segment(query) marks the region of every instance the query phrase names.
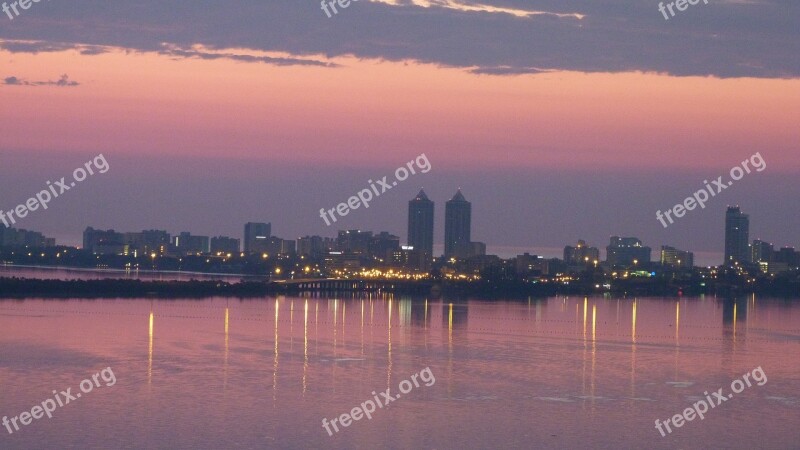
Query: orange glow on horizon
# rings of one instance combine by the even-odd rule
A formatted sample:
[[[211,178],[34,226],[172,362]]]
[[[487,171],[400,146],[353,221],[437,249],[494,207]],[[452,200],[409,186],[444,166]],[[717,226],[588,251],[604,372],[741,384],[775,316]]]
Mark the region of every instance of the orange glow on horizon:
[[[352,58],[332,59],[342,67],[278,66],[222,60],[179,59],[152,53],[127,53],[116,50],[102,55],[81,55],[76,51],[30,54],[0,52],[0,57],[10,61],[6,74],[29,80],[56,79],[59,73],[42,72],[42,67],[57,67],[81,85],[76,87],[0,86],[5,105],[0,118],[12,131],[0,134],[0,151],[28,151],[68,152],[109,151],[138,155],[157,154],[349,164],[395,163],[396,156],[413,148],[436,149],[431,161],[453,167],[562,168],[616,167],[718,167],[721,160],[728,166],[756,148],[763,150],[772,170],[792,171],[800,168],[794,147],[800,135],[794,119],[800,115],[800,80],[749,79],[681,78],[657,74],[552,72],[534,75],[504,76],[474,75],[463,69],[412,62],[389,62]],[[692,150],[692,158],[674,158],[677,150]]]

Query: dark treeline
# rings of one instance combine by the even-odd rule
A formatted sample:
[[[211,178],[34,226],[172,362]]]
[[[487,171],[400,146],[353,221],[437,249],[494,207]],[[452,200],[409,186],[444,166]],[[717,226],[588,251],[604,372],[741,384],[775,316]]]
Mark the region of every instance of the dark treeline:
[[[130,298],[149,297],[176,298],[201,298],[217,296],[242,297],[252,297],[263,296],[276,291],[275,287],[271,284],[260,282],[250,282],[230,283],[218,281],[150,281],[111,279],[95,280],[67,280],[10,278],[0,278],[0,297],[9,298],[43,297],[66,298],[94,298],[107,297]]]
[[[152,281],[113,279],[91,280],[71,280],[8,278],[0,278],[0,298],[28,298],[35,297],[58,298],[187,298],[228,297],[251,298],[282,294],[293,295],[310,292],[322,295],[332,295],[377,292],[416,295],[427,297],[454,297],[505,298],[547,297],[557,295],[601,295],[608,294],[618,297],[647,296],[694,296],[702,294],[728,296],[746,295],[752,293],[767,296],[791,298],[800,298],[800,282],[789,280],[775,280],[769,283],[743,285],[718,280],[708,283],[701,289],[657,278],[636,280],[614,280],[610,289],[598,288],[596,284],[576,282],[568,285],[558,284],[533,284],[512,280],[455,281],[390,283],[386,282],[370,282],[362,288],[335,289],[330,287],[300,289],[297,285],[260,281],[243,281],[236,283],[200,280],[180,281]]]

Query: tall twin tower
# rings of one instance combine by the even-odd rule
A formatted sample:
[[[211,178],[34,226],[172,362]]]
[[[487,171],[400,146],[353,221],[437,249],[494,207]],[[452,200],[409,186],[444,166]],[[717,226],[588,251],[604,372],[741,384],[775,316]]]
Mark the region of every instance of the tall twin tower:
[[[459,189],[452,199],[446,202],[445,211],[445,250],[444,254],[446,258],[460,258],[469,256],[471,249],[471,203],[466,200]],[[409,201],[408,228],[408,244],[416,250],[421,250],[433,256],[434,216],[434,202],[429,199],[422,189],[413,200]]]

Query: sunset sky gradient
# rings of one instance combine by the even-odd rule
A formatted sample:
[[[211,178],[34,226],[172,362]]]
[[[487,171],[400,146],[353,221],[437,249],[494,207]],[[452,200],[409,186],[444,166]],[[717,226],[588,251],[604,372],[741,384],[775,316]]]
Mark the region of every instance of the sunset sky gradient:
[[[151,228],[240,237],[245,221],[272,221],[275,235],[290,239],[307,234],[335,235],[318,217],[318,208],[329,208],[424,151],[434,167],[340,222],[342,228],[386,230],[405,238],[406,203],[423,185],[436,204],[436,244],[442,243],[444,201],[460,186],[473,205],[473,239],[487,242],[489,253],[549,252],[582,238],[603,248],[612,234],[638,236],[655,249],[663,244],[706,253],[710,264],[722,248],[723,214],[726,204],[739,204],[751,217],[751,237],[799,247],[800,97],[800,7],[788,1],[765,1],[757,5],[723,0],[697,6],[666,22],[653,2],[591,1],[361,1],[328,19],[315,1],[143,2],[39,2],[12,21],[0,15],[0,208],[7,211],[100,152],[106,156],[112,168],[19,224],[76,245],[85,225],[129,231]],[[763,155],[768,169],[752,174],[666,230],[656,221],[654,211],[667,209],[757,151]]]

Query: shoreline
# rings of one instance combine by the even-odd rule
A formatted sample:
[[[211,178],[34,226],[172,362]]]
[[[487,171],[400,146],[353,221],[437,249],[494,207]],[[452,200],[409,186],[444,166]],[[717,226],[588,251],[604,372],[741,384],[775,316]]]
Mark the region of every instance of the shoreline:
[[[656,297],[677,298],[706,295],[734,298],[755,295],[800,300],[800,289],[794,285],[769,286],[756,290],[746,290],[734,285],[721,284],[699,291],[655,284],[644,286],[627,283],[618,283],[607,290],[597,290],[591,285],[573,285],[504,283],[500,284],[438,281],[427,280],[418,281],[335,279],[304,280],[295,282],[242,280],[235,283],[219,280],[161,280],[115,279],[64,280],[0,276],[0,299],[51,298],[57,299],[72,298],[196,298],[227,297],[250,298],[277,295],[330,295],[334,296],[385,293],[440,298],[444,296],[452,298],[474,297],[491,299],[538,298],[562,295],[597,296],[609,296],[613,298],[637,298]]]
[[[69,272],[96,273],[100,274],[105,273],[115,273],[124,274],[141,273],[151,275],[165,274],[174,275],[181,275],[207,277],[249,278],[256,279],[260,278],[267,279],[268,275],[237,274],[239,273],[215,273],[191,271],[162,270],[144,269],[89,268],[70,266],[63,266],[59,265],[55,266],[33,265],[9,264],[4,262],[0,264],[0,268],[10,268],[29,269],[49,271],[61,270]],[[128,279],[126,278],[117,278],[120,279]]]

